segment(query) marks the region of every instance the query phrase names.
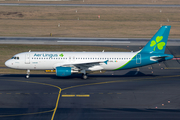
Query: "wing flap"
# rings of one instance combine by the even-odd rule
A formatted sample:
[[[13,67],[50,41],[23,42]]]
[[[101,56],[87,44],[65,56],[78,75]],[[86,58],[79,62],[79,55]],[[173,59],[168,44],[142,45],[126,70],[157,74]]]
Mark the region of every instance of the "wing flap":
[[[85,62],[71,63],[59,63],[54,65],[54,69],[57,67],[61,66],[62,67],[71,67],[75,69],[87,69],[91,67],[101,65],[99,64],[103,63],[107,64],[108,60],[104,61],[99,61]]]

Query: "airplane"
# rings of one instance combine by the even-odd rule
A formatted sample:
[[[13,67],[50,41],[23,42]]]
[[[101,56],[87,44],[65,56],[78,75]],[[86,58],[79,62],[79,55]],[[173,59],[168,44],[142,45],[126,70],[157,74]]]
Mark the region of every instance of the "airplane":
[[[27,70],[27,73],[26,78],[29,78],[30,72],[30,70],[55,70],[56,72],[56,76],[61,77],[69,76],[74,73],[81,73],[83,79],[87,79],[87,72],[89,71],[114,70],[121,70],[141,67],[144,66],[172,59],[174,55],[168,54],[164,54],[171,26],[162,26],[157,32],[145,46],[145,47],[140,50],[136,52],[81,52],[33,52],[31,51],[27,52],[19,53],[15,55],[10,59],[5,62],[5,65],[10,68]]]

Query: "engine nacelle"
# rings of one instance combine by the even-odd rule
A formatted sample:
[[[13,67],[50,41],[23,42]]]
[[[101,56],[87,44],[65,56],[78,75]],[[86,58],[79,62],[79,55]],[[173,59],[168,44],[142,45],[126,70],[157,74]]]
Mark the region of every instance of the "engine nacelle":
[[[56,67],[56,76],[62,77],[66,76],[70,76],[71,74],[71,67]]]

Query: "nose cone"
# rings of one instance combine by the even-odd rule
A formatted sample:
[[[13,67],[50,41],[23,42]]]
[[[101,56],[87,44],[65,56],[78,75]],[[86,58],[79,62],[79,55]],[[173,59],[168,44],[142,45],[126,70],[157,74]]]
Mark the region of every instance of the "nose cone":
[[[10,61],[8,59],[5,63],[6,66],[9,67],[10,67]]]

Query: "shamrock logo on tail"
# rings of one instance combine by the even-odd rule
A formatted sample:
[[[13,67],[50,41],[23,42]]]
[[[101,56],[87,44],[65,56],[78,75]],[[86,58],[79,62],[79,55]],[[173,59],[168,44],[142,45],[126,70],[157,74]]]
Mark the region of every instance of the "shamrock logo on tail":
[[[156,39],[156,41],[154,40],[151,41],[150,47],[154,47],[153,51],[155,51],[156,47],[160,50],[162,50],[165,45],[165,42],[161,42],[161,41],[163,38],[163,36],[157,36]]]

